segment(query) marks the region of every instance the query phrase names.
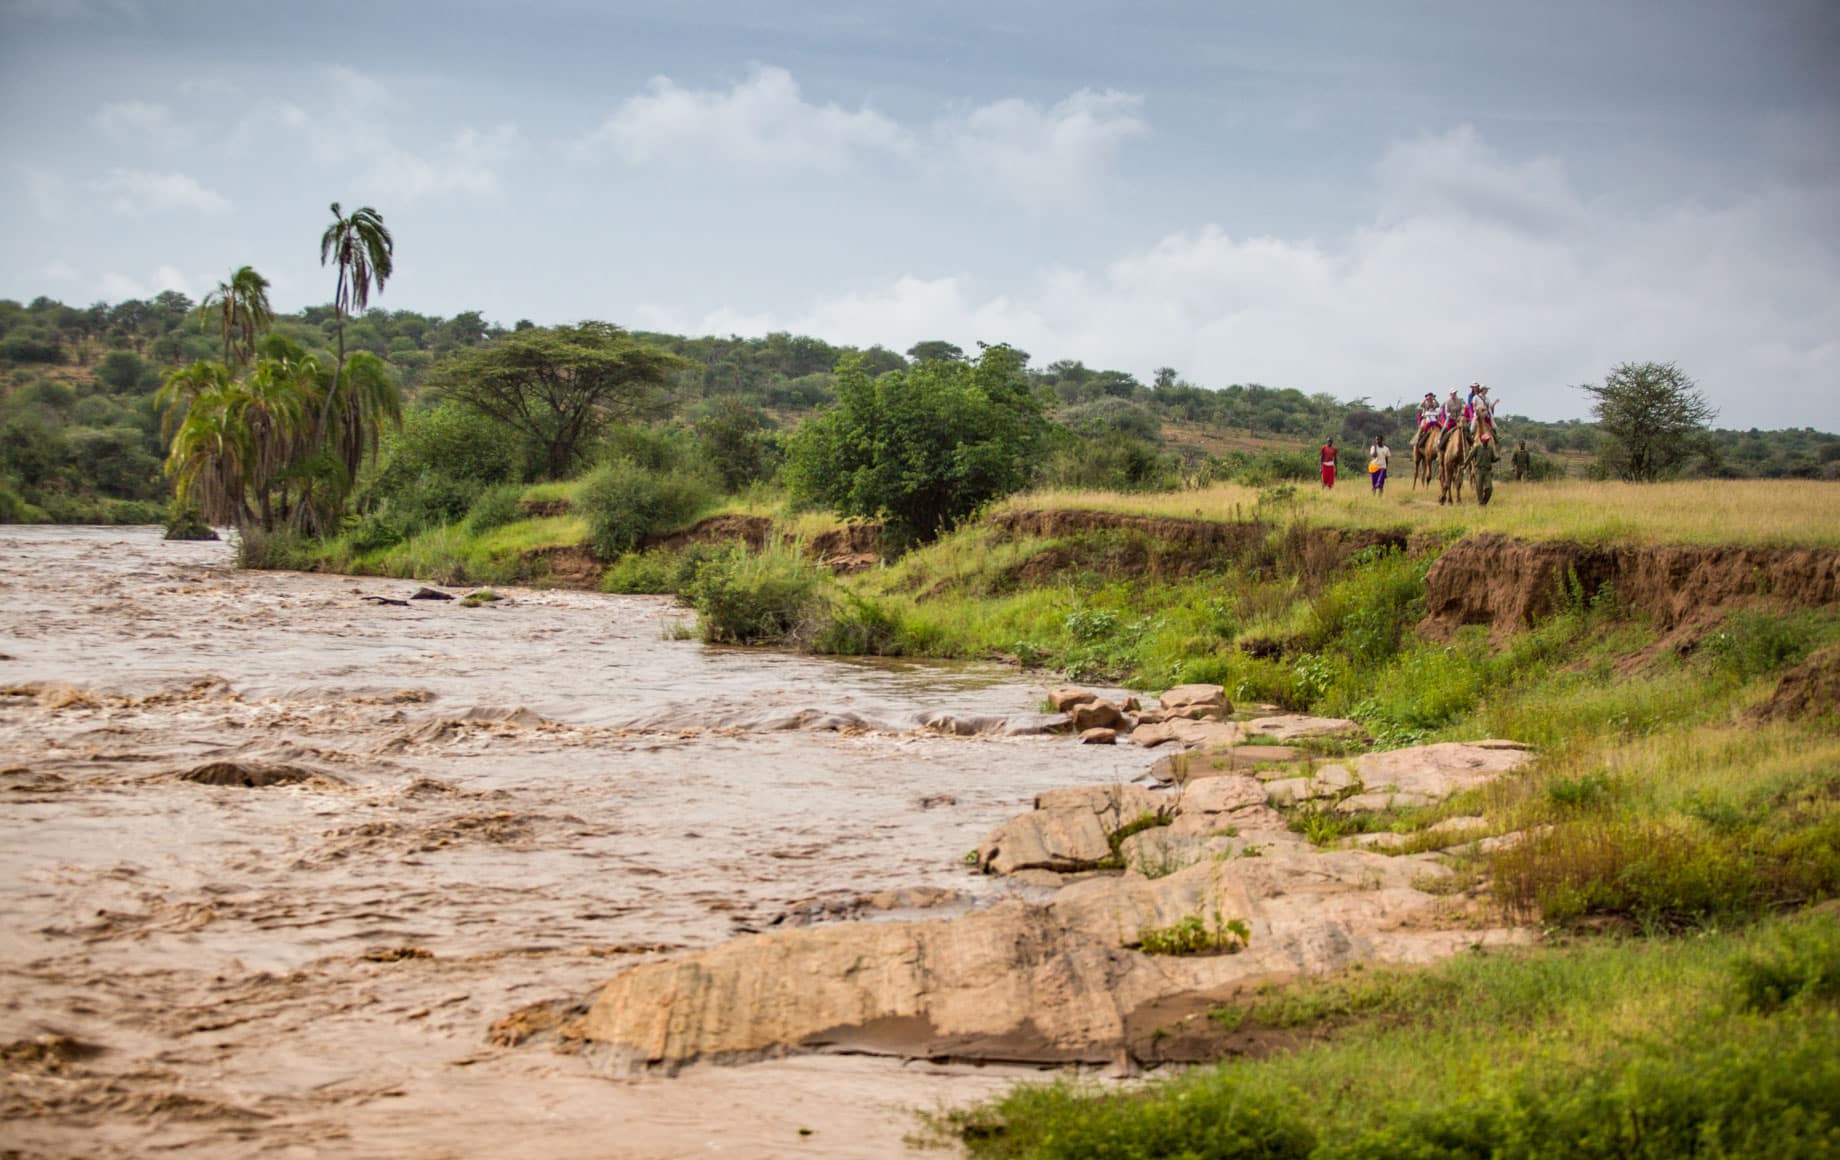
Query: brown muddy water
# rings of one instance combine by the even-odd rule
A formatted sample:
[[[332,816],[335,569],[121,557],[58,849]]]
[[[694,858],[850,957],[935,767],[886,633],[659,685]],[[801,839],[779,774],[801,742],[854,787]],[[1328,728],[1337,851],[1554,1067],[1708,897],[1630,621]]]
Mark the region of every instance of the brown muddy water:
[[[929,713],[1030,723],[1045,690],[995,666],[851,662],[709,647],[669,636],[686,614],[664,599],[511,589],[497,606],[368,604],[364,596],[407,597],[412,582],[233,570],[226,545],[162,543],[156,529],[0,528],[0,988],[0,1148],[21,1155],[140,1156],[175,1150],[207,1156],[876,1156],[900,1154],[922,1111],[979,1099],[1029,1072],[816,1055],[663,1077],[618,1075],[544,1028],[629,962],[841,907],[861,893],[930,886],[979,906],[1020,888],[969,873],[961,860],[983,834],[1050,787],[1131,779],[1149,755],[1037,736],[944,736],[913,727]]]

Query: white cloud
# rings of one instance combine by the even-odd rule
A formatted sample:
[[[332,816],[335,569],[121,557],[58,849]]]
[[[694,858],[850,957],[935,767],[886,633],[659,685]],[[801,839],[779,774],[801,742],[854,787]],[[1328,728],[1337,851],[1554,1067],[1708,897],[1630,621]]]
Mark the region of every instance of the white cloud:
[[[22,178],[27,202],[40,217],[50,220],[61,218],[66,202],[66,183],[62,176],[54,171],[32,166],[16,166]]]
[[[265,103],[242,120],[231,134],[232,148],[248,151],[267,148],[266,139],[277,133],[294,135],[304,143],[306,153],[315,163],[345,168],[361,197],[387,198],[399,204],[452,194],[495,196],[501,192],[500,174],[522,140],[515,125],[504,122],[483,133],[469,125],[458,130],[446,142],[431,148],[403,144],[389,128],[404,119],[404,110],[392,91],[379,80],[343,65],[321,69],[322,89],[303,101],[279,99]]]
[[[459,131],[447,145],[427,156],[392,147],[381,153],[357,182],[361,190],[407,204],[425,197],[460,192],[481,196],[496,196],[500,191],[498,170],[514,151],[519,139],[515,126],[508,123],[482,134],[469,127]]]
[[[1082,89],[1048,108],[1012,97],[940,119],[934,131],[958,169],[993,192],[1032,208],[1076,208],[1090,203],[1095,198],[1117,151],[1125,142],[1150,131],[1140,112],[1144,99],[1135,93]]]
[[[136,100],[104,104],[92,118],[91,123],[107,137],[119,144],[142,146],[152,149],[171,149],[184,147],[192,141],[193,133],[190,127],[178,122],[167,106]]]
[[[181,273],[171,266],[163,265],[156,269],[149,279],[142,280],[117,272],[107,272],[100,277],[100,288],[102,297],[112,302],[133,298],[140,299],[148,298],[166,290],[172,290],[191,295],[190,283]]]
[[[1009,341],[1044,359],[1067,357],[1144,374],[1169,364],[1206,386],[1252,381],[1390,402],[1480,378],[1493,384],[1507,411],[1557,418],[1584,414],[1586,401],[1573,387],[1628,359],[1676,360],[1697,377],[1729,426],[1832,425],[1832,399],[1840,389],[1840,268],[1819,224],[1840,219],[1840,186],[1768,187],[1720,208],[1693,204],[1640,213],[1580,199],[1555,161],[1503,161],[1466,128],[1390,149],[1375,170],[1377,212],[1372,223],[1334,241],[1234,236],[1214,224],[1179,232],[1097,269],[1049,269],[1013,291],[987,288],[962,275],[902,277],[882,286],[821,299],[795,317],[714,311],[689,328],[706,333],[808,332],[839,342],[903,347],[922,339]]]
[[[161,173],[116,168],[105,176],[90,183],[92,189],[108,198],[110,207],[115,213],[132,216],[175,210],[188,210],[206,213],[220,213],[232,208],[227,198],[183,173]]]
[[[851,111],[834,104],[820,105],[805,101],[793,76],[781,67],[756,67],[747,78],[725,91],[684,89],[666,77],[654,77],[643,93],[627,98],[593,132],[572,147],[578,157],[610,150],[630,164],[686,159],[712,159],[762,168],[840,170],[859,153],[903,154],[911,147],[910,136],[891,119],[867,107]]]

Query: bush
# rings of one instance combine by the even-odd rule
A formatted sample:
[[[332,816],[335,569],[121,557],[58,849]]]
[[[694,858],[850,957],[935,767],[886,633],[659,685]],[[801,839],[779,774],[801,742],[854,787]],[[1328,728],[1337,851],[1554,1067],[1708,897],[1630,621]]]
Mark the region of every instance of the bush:
[[[273,570],[308,570],[314,565],[315,557],[312,542],[285,528],[267,533],[253,526],[239,530],[236,548],[236,561],[238,569]]]
[[[12,334],[0,342],[0,360],[23,363],[35,363],[56,364],[64,361],[63,352],[54,337],[33,332]]]
[[[809,645],[811,651],[822,654],[854,656],[900,656],[909,653],[911,631],[901,616],[886,606],[847,591],[815,633]]]
[[[516,522],[523,517],[520,499],[522,488],[519,484],[501,484],[489,488],[482,492],[469,509],[466,519],[467,530],[476,535]]]
[[[1824,916],[1780,929],[1758,948],[1734,962],[1733,973],[1741,1003],[1746,1008],[1767,1013],[1800,1002],[1840,1000],[1840,927]]]
[[[136,389],[142,379],[145,367],[142,361],[136,354],[126,351],[113,351],[106,355],[96,367],[96,379],[118,394]]]
[[[755,554],[733,546],[702,561],[682,591],[682,599],[697,610],[699,633],[705,642],[742,644],[775,643],[810,636],[817,627],[825,605],[824,578],[816,567],[791,550],[778,548]]]
[[[609,560],[634,549],[649,533],[686,526],[715,499],[711,486],[701,477],[681,471],[653,472],[630,460],[616,460],[588,475],[576,503],[589,524],[589,545],[598,556]]]
[[[466,516],[476,499],[491,486],[517,482],[524,477],[524,456],[518,443],[507,438],[505,430],[490,420],[456,404],[444,404],[433,409],[413,411],[406,416],[401,434],[389,442],[383,467],[366,495],[371,506],[386,511],[401,533],[457,522]]]
[[[22,524],[44,522],[44,513],[29,503],[12,486],[0,481],[0,524]]]
[[[202,518],[195,506],[175,502],[171,507],[165,523],[164,539],[183,541],[214,541],[219,539],[217,532]]]

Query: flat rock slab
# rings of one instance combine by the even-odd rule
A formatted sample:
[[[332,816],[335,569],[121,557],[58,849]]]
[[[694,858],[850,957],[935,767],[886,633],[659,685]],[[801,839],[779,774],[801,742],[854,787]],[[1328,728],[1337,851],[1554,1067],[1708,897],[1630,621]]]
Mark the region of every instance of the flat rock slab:
[[[1354,769],[1370,793],[1388,791],[1435,800],[1491,781],[1531,760],[1534,754],[1517,743],[1493,740],[1476,743],[1439,743],[1366,755],[1354,762]]]
[[[1037,796],[1033,811],[1010,820],[985,837],[977,849],[978,867],[986,872],[1008,875],[1025,870],[1046,870],[1064,873],[1088,869],[1112,855],[1110,836],[1136,817],[1173,808],[1173,797],[1134,785],[1052,790]]]
[[[1365,737],[1365,730],[1353,720],[1317,717],[1297,714],[1281,714],[1273,716],[1257,717],[1245,723],[1248,734],[1284,741],[1310,737]]]
[[[1154,1051],[1153,1013],[1182,997],[1221,997],[1252,983],[1335,971],[1355,962],[1426,963],[1476,945],[1526,941],[1525,931],[1437,929],[1436,918],[1449,901],[1413,885],[1443,871],[1428,862],[1358,851],[1278,852],[1257,858],[1210,860],[1156,879],[1136,875],[1090,879],[1064,888],[1047,904],[1012,902],[950,920],[817,926],[746,937],[677,958],[634,966],[609,981],[578,1028],[629,1066],[673,1069],[696,1060],[737,1062],[803,1050],[841,1050],[923,1058],[1103,1063]],[[1145,955],[1134,948],[1143,929],[1172,925],[1194,915],[1211,924],[1239,918],[1250,926],[1251,942],[1241,953],[1178,957]]]
[[[1222,686],[1213,684],[1191,684],[1173,687],[1164,692],[1159,699],[1159,707],[1166,719],[1181,717],[1195,719],[1224,717],[1233,711]]]
[[[1169,754],[1159,758],[1148,771],[1148,776],[1164,784],[1191,782],[1215,777],[1244,775],[1258,766],[1295,761],[1302,756],[1301,750],[1286,746],[1264,745],[1240,745],[1216,749],[1199,749]]]
[[[1147,725],[1141,724],[1131,733],[1132,740],[1141,746],[1151,747],[1170,742],[1178,742],[1187,747],[1227,747],[1239,744],[1248,734],[1247,727],[1236,722],[1193,720],[1182,717]]]

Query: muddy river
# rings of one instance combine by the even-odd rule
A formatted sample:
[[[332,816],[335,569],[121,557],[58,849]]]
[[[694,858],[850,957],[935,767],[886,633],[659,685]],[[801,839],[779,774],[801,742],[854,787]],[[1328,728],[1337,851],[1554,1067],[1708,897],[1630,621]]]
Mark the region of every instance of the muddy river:
[[[1042,788],[1130,779],[1150,763],[1146,753],[1036,736],[949,736],[915,727],[930,716],[1027,726],[1045,690],[998,666],[855,662],[709,647],[673,636],[686,614],[665,599],[510,589],[496,606],[368,601],[409,596],[412,582],[234,571],[224,544],[164,544],[155,529],[0,528],[0,1023],[0,1147],[24,1155],[141,1156],[174,1149],[207,1156],[876,1156],[901,1154],[918,1110],[958,1104],[1002,1089],[1023,1071],[815,1055],[662,1077],[619,1074],[544,1029],[625,964],[779,923],[918,914],[855,906],[874,891],[939,912],[987,903],[1018,887],[967,873],[962,856]]]

